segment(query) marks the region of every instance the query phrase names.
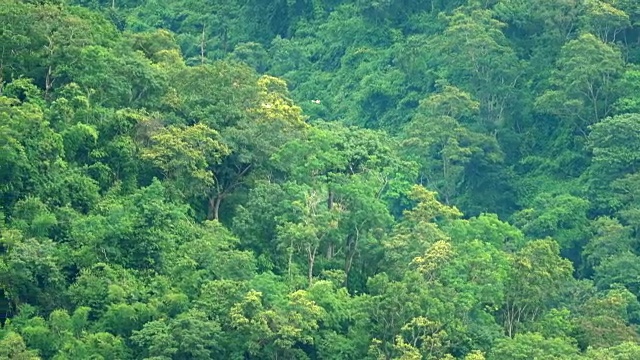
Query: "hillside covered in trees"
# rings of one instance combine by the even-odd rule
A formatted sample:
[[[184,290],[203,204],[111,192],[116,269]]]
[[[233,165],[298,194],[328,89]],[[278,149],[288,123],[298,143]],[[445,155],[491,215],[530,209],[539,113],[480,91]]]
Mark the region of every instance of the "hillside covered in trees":
[[[23,360],[206,360],[352,360],[640,360],[640,2],[632,0],[146,0],[0,0],[0,359]]]

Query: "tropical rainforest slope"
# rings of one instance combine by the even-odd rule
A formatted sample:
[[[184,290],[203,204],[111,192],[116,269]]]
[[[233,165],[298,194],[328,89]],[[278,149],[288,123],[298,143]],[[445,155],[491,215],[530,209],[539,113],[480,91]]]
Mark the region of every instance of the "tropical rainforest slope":
[[[629,0],[489,0],[483,1],[333,0],[130,0],[0,0],[0,359],[70,359],[346,359],[397,360],[640,359],[640,51],[640,2]]]

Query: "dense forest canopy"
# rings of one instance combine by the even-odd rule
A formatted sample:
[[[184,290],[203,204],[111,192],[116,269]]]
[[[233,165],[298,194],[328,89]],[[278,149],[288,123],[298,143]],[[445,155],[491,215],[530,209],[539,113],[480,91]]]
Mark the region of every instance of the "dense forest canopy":
[[[640,3],[632,0],[375,0],[0,0],[0,359],[30,360],[309,359],[424,360],[640,359]]]

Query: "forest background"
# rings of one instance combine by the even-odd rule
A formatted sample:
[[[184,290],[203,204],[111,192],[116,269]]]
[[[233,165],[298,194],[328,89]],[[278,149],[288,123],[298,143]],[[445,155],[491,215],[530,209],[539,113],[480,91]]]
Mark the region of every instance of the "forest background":
[[[640,359],[640,2],[629,0],[372,0],[107,0],[0,0],[0,321],[0,359],[360,359],[375,360]]]

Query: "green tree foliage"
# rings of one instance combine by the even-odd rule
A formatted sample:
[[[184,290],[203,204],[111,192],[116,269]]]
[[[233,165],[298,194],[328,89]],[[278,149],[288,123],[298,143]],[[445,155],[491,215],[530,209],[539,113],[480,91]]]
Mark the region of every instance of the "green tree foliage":
[[[280,0],[276,1],[0,0],[0,360],[355,359],[389,360],[634,359],[640,358],[640,170],[640,71],[640,6],[631,0],[502,0],[410,1]]]
[[[589,137],[589,148],[593,155],[593,159],[586,175],[590,184],[591,196],[601,207],[615,211],[627,206],[633,206],[634,199],[632,186],[638,160],[634,150],[638,143],[635,138],[640,134],[638,127],[638,114],[625,114],[608,118],[592,126],[592,131]],[[610,186],[614,183],[618,186]]]
[[[621,55],[618,49],[587,33],[574,40],[568,42],[563,46],[560,56],[557,61],[557,68],[551,80],[558,90],[549,90],[537,100],[538,107],[544,109],[557,116],[563,121],[568,122],[566,126],[582,134],[586,134],[586,127],[609,115],[615,102],[619,95],[618,80],[622,74],[624,65]]]

